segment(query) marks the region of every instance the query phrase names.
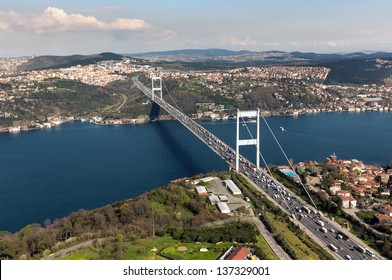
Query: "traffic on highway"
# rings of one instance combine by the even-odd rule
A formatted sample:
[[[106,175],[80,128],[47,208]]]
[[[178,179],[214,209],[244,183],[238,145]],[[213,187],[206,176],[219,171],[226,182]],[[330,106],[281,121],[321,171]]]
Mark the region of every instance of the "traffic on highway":
[[[254,183],[261,192],[271,199],[297,223],[302,226],[313,239],[318,239],[320,243],[339,259],[353,260],[378,259],[374,252],[363,244],[361,245],[354,241],[344,229],[326,217],[322,216],[321,213],[298,197],[268,174],[263,170],[257,169],[255,165],[244,157],[240,156],[240,170],[237,170]],[[235,151],[224,142],[211,133],[203,127],[177,109],[160,98],[155,96],[154,101],[160,106],[184,125],[196,136],[215,152],[219,156],[228,163],[231,168],[235,170]],[[136,77],[132,79],[136,85],[147,97],[152,98],[152,93]]]

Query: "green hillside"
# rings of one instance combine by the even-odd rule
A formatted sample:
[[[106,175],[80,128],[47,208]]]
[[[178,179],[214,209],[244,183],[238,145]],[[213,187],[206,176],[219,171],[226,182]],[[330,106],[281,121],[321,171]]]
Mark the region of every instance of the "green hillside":
[[[114,60],[121,60],[124,56],[113,53],[108,52],[99,54],[91,55],[81,55],[59,56],[38,56],[19,66],[18,69],[20,71],[41,70],[48,69],[65,68],[78,65],[85,65],[94,64],[101,61]]]

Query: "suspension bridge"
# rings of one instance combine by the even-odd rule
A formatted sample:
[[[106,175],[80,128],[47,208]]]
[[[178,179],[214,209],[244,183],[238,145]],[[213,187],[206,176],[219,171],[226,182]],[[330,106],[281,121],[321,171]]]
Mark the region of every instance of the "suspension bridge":
[[[237,130],[236,149],[234,149],[196,122],[179,110],[167,102],[162,97],[162,79],[159,77],[152,77],[152,90],[148,89],[144,84],[139,81],[138,77],[133,77],[131,81],[150,99],[176,119],[198,138],[203,142],[215,153],[228,164],[231,169],[243,175],[251,181],[255,187],[268,196],[278,204],[281,209],[290,215],[301,228],[307,232],[309,236],[339,259],[362,259],[367,258],[366,254],[358,252],[352,249],[359,244],[366,246],[363,242],[348,232],[341,228],[341,226],[326,217],[322,217],[313,201],[302,182],[301,184],[310,199],[312,206],[308,204],[282,185],[275,181],[263,157],[260,152],[259,143],[259,118],[260,114],[259,110],[253,111],[237,111]],[[257,134],[254,138],[246,125],[246,128],[251,138],[247,139],[239,139],[239,123],[240,119],[248,118],[257,117]],[[239,154],[239,147],[246,145],[256,145],[256,164],[255,164]],[[297,220],[296,216],[298,208],[304,208],[309,211],[305,219],[301,218]],[[285,156],[287,161],[289,161],[286,155],[268,124],[263,118],[269,130]],[[259,165],[259,158],[262,158],[267,170],[261,169]],[[345,240],[339,239],[337,233],[341,233],[345,236],[351,238]],[[373,252],[370,258],[377,259],[383,259],[380,255],[375,256]],[[315,227],[317,224],[322,224],[322,227]],[[291,198],[289,204],[287,197]],[[292,169],[294,167],[289,163]]]
[[[149,89],[140,82],[136,76],[133,79],[134,84],[149,98],[157,104],[182,124],[197,137],[203,142],[215,153],[221,158],[226,161],[229,166],[234,169],[235,167],[235,151],[228,145],[206,129],[176,108],[170,104],[165,101],[162,96],[160,91],[157,97],[154,91]],[[243,163],[245,163],[251,166],[254,164],[245,159],[242,159]]]

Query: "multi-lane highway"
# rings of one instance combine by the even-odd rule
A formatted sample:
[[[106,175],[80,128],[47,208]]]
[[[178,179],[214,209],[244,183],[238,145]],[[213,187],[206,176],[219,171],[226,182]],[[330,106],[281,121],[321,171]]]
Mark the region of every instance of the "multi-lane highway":
[[[340,226],[329,219],[320,215],[318,211],[302,201],[291,192],[269,178],[258,174],[258,172],[252,172],[251,174],[249,169],[245,171],[249,174],[248,178],[252,181],[266,194],[271,198],[285,211],[293,218],[295,222],[299,224],[301,228],[305,228],[310,236],[318,239],[318,243],[322,244],[336,256],[341,259],[355,259],[359,260],[368,259],[377,259],[371,250],[360,252],[367,248],[364,244],[357,241]]]
[[[374,255],[371,249],[362,253],[356,248],[358,242],[362,248],[366,248],[365,244],[356,238],[355,242],[352,235],[348,233],[337,224],[326,217],[321,216],[319,212],[295,195],[269,175],[263,170],[257,169],[255,165],[244,157],[240,156],[240,168],[239,172],[249,179],[259,190],[265,194],[278,205],[296,221],[310,236],[332,252],[337,258],[344,259],[378,259],[382,257]],[[235,151],[224,142],[177,109],[163,100],[162,98],[155,96],[153,101],[179,121],[219,156],[228,163],[231,168],[235,169]],[[152,92],[148,89],[134,76],[133,81],[138,88],[148,97],[152,100]]]

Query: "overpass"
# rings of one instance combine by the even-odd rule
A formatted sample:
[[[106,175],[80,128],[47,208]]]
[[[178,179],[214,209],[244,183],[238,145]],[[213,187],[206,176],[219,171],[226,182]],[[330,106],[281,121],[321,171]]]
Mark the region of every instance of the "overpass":
[[[232,168],[243,175],[260,191],[272,200],[285,212],[289,214],[296,224],[302,229],[323,248],[329,250],[337,259],[384,259],[376,252],[372,254],[358,251],[354,248],[359,244],[363,247],[367,246],[364,242],[353,235],[344,229],[338,224],[327,217],[322,217],[318,211],[275,180],[275,179],[246,158],[239,156],[239,165],[236,170],[236,151],[220,139],[179,110],[168,103],[162,98],[162,90],[160,87],[160,95],[156,95],[154,91],[159,88],[149,89],[140,82],[136,76],[132,78],[134,83],[148,98],[152,100],[186,127],[191,132],[203,142]],[[310,212],[303,214],[298,214],[300,208],[305,208]],[[337,250],[331,250],[331,244],[337,248]],[[346,239],[340,236],[350,237]],[[324,224],[324,226],[317,225]]]

